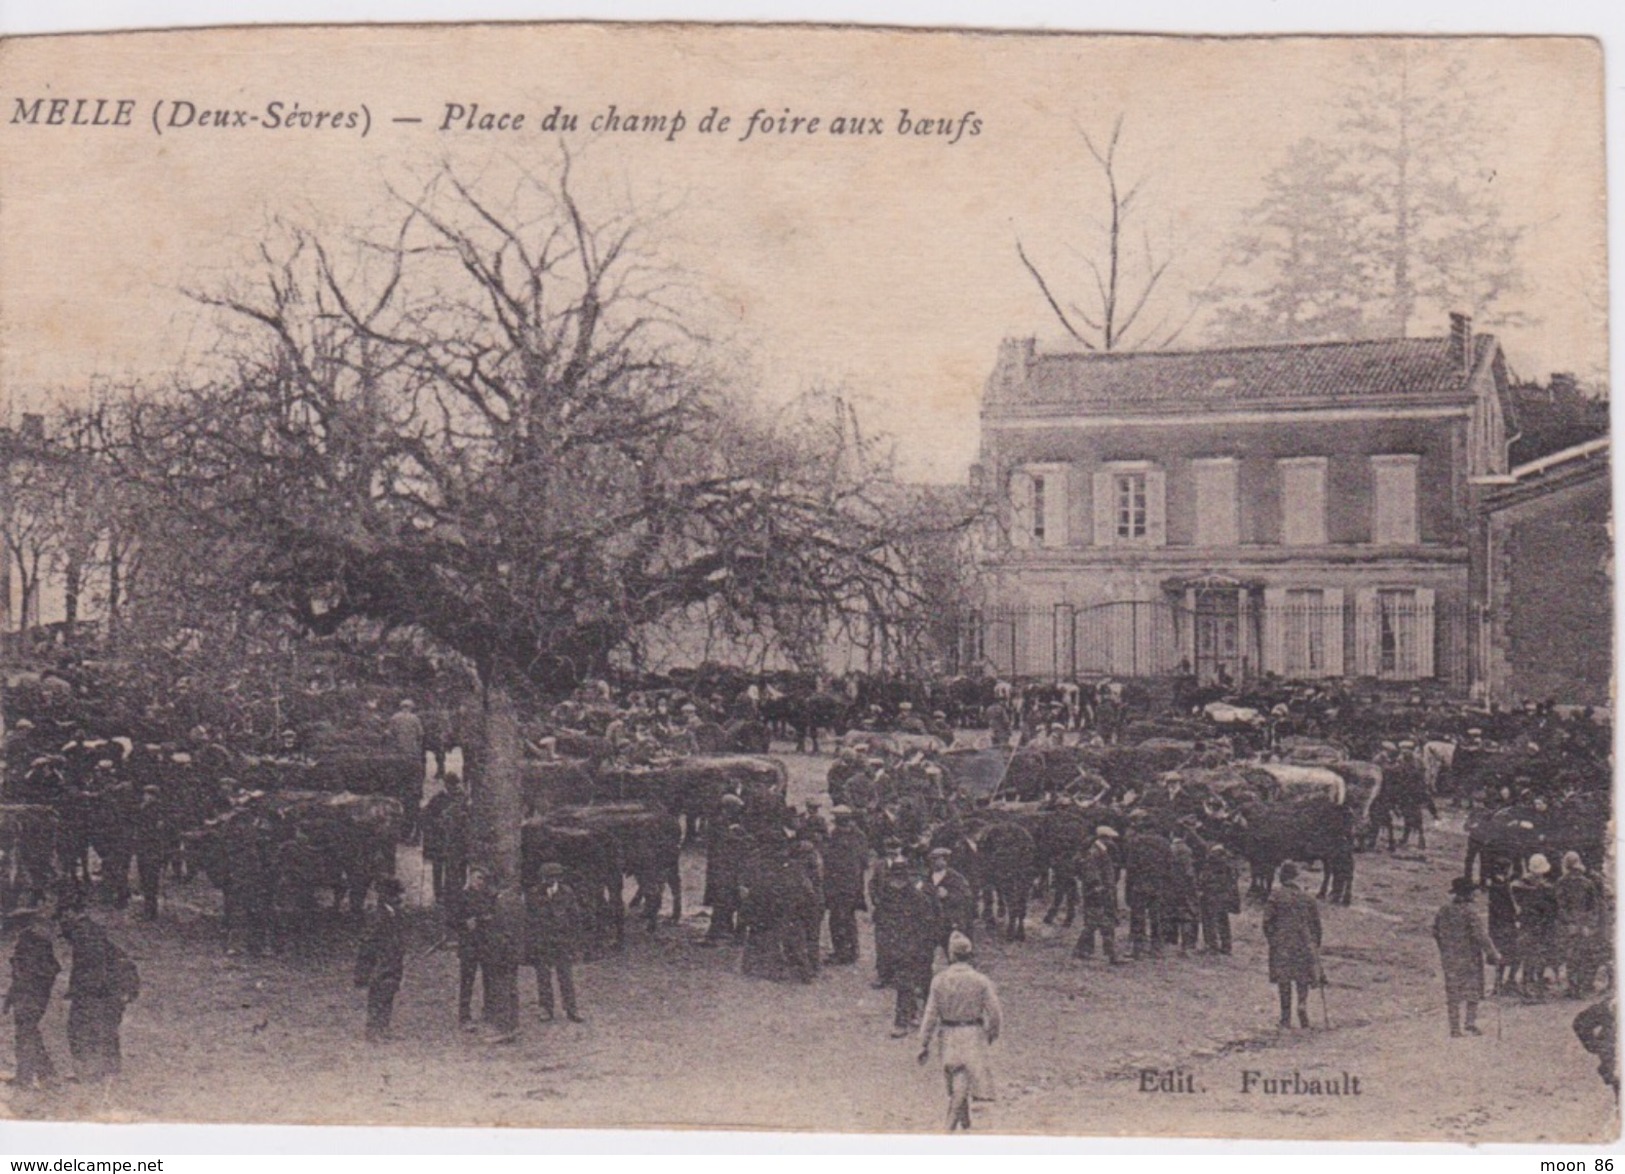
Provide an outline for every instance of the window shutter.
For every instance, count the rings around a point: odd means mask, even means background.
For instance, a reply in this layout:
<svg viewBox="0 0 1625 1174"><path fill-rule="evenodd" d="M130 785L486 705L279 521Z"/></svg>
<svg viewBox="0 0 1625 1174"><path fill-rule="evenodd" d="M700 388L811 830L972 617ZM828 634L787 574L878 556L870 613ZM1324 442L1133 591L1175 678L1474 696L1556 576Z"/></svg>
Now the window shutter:
<svg viewBox="0 0 1625 1174"><path fill-rule="evenodd" d="M1010 488L1011 512L1010 543L1015 548L1029 548L1032 544L1033 515L1032 511L1033 485L1031 476L1023 470L1017 470L1011 473L1009 484Z"/></svg>
<svg viewBox="0 0 1625 1174"><path fill-rule="evenodd" d="M1045 527L1043 545L1047 547L1064 547L1068 545L1068 528L1070 501L1068 470L1063 467L1056 467L1045 470Z"/></svg>
<svg viewBox="0 0 1625 1174"><path fill-rule="evenodd" d="M1377 677L1381 661L1380 650L1381 629L1377 611L1377 588L1360 588L1355 591L1356 653L1355 675Z"/></svg>
<svg viewBox="0 0 1625 1174"><path fill-rule="evenodd" d="M1285 639L1287 596L1285 588L1267 586L1264 590L1264 670L1286 676Z"/></svg>
<svg viewBox="0 0 1625 1174"><path fill-rule="evenodd" d="M1166 546L1166 472L1160 468L1146 471L1146 541L1150 546Z"/></svg>
<svg viewBox="0 0 1625 1174"><path fill-rule="evenodd" d="M1116 509L1114 477L1110 471L1102 470L1094 473L1092 479L1094 545L1108 548L1114 544L1116 528Z"/></svg>
<svg viewBox="0 0 1625 1174"><path fill-rule="evenodd" d="M1415 590L1415 602L1416 612L1414 630L1417 644L1416 653L1417 674L1420 679L1432 679L1435 674L1435 613L1436 593L1434 589L1419 589Z"/></svg>
<svg viewBox="0 0 1625 1174"><path fill-rule="evenodd" d="M1325 676L1335 678L1344 676L1344 591L1340 588L1327 588L1322 590L1323 612L1323 638L1325 653Z"/></svg>

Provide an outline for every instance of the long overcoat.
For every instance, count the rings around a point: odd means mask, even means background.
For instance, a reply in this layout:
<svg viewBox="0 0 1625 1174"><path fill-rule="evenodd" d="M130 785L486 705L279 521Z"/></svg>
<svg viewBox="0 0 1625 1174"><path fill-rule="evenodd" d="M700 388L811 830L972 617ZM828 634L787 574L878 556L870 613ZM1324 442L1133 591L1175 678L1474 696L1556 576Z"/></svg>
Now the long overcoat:
<svg viewBox="0 0 1625 1174"><path fill-rule="evenodd" d="M1432 931L1440 952L1447 1000L1476 1002L1484 999L1484 967L1486 958L1496 959L1498 955L1483 920L1470 904L1453 901L1439 908Z"/></svg>
<svg viewBox="0 0 1625 1174"><path fill-rule="evenodd" d="M1268 899L1264 912L1262 930L1268 944L1269 980L1273 983L1289 982L1311 984L1319 981L1319 950L1321 942L1321 924L1318 907L1314 899L1290 881L1277 886Z"/></svg>

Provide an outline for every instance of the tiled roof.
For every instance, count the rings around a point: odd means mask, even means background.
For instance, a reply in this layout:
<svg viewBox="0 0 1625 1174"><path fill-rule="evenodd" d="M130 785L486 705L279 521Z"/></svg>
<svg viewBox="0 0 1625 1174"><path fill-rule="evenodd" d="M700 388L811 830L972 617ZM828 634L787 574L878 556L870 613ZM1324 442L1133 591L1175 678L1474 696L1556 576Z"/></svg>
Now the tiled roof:
<svg viewBox="0 0 1625 1174"><path fill-rule="evenodd" d="M1412 338L1148 353L1032 353L1023 343L1007 343L988 385L984 402L988 409L1083 407L1153 412L1199 407L1206 409L1339 403L1458 402L1472 396L1449 338ZM1485 356L1496 345L1491 336L1477 336L1474 355Z"/></svg>

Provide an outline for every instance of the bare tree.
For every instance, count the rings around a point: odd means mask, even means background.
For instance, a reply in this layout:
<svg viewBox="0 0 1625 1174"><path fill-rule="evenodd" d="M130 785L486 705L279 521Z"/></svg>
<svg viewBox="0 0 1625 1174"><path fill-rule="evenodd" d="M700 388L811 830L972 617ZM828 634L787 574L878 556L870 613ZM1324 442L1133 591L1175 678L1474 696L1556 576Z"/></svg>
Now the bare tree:
<svg viewBox="0 0 1625 1174"><path fill-rule="evenodd" d="M553 178L522 171L500 204L447 168L407 199L387 236L335 243L292 225L263 247L257 280L201 299L235 324L232 378L186 389L142 415L132 434L130 467L180 520L172 531L228 595L324 634L357 619L421 632L466 659L482 690L481 734L470 747L481 855L509 877L518 864L518 707L527 696L561 691L608 668L612 654L633 645L642 631L698 606L804 654L814 629L867 610L888 610L913 589L889 466L832 433L766 417L709 365L704 344L679 311L692 283L660 263L645 226L632 212L591 220L575 199L568 157Z"/></svg>
<svg viewBox="0 0 1625 1174"><path fill-rule="evenodd" d="M1191 313L1170 327L1167 313L1148 325L1141 320L1173 262L1174 254L1154 248L1150 232L1139 226L1146 176L1126 180L1120 173L1118 155L1125 117L1119 115L1103 150L1081 126L1078 132L1105 185L1105 218L1094 222L1095 237L1082 249L1071 249L1088 271L1089 279L1081 283L1087 292L1083 299L1072 299L1061 292L1029 254L1018 237L1016 244L1018 257L1059 323L1071 338L1089 350L1108 351L1163 348L1174 343L1191 319Z"/></svg>

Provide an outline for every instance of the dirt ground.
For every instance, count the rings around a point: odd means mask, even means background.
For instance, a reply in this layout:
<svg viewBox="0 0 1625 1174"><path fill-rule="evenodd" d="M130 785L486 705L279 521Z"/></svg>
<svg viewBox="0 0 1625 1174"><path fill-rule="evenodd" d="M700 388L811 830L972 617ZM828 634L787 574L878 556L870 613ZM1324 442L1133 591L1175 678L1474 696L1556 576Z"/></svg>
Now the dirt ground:
<svg viewBox="0 0 1625 1174"><path fill-rule="evenodd" d="M396 1009L396 1042L370 1047L361 1041L365 994L349 984L353 948L341 933L303 957L227 958L218 944L218 897L201 880L176 888L157 924L103 909L95 914L141 963L144 991L125 1021L125 1076L103 1089L69 1084L56 1094L0 1090L0 1115L32 1120L618 1128L673 1127L910 1132L940 1130L946 1104L940 1068L916 1066L914 1041L890 1039L891 992L873 989L872 943L865 920L860 965L825 969L811 986L741 977L737 951L700 949L702 856L685 853L685 918L650 937L633 927L624 952L576 968L585 1025L538 1022L531 971L521 972L526 1024L520 1044L495 1048L457 1030L455 951L431 951L434 921L425 912ZM1360 855L1352 908L1323 907L1328 990L1312 1031L1277 1032L1256 905L1235 920L1235 954L1223 960L1194 955L1113 968L1069 959L1076 933L1042 925L1040 904L1025 943L981 942L978 964L1000 984L1007 1032L994 1050L999 1100L976 1106L976 1129L1009 1133L1489 1142L1603 1142L1619 1136L1618 1107L1569 1028L1580 1002L1486 1004L1481 1038L1448 1039L1430 921L1464 855L1459 813L1445 812L1425 851ZM829 758L787 754L795 801L822 791ZM1258 1086L1294 1076L1351 1090L1350 1096L1266 1094ZM54 1001L44 1028L58 1066L66 1066L65 1005ZM416 852L402 851L400 872L414 902L423 890ZM1188 1092L1141 1091L1168 1070Z"/></svg>

